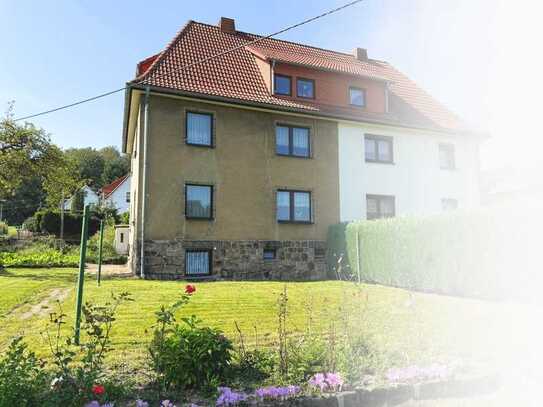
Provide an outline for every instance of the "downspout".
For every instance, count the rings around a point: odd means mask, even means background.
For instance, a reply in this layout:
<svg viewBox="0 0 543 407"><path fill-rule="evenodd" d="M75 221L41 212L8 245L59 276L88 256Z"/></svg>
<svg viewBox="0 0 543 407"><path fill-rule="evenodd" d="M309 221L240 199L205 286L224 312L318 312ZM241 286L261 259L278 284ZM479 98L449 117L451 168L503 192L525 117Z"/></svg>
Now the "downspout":
<svg viewBox="0 0 543 407"><path fill-rule="evenodd" d="M144 117L143 140L143 160L142 183L142 197L141 220L140 265L140 277L145 279L144 260L145 224L146 202L147 198L146 194L147 174L147 144L149 124L149 99L150 87L146 85L144 100Z"/></svg>
<svg viewBox="0 0 543 407"><path fill-rule="evenodd" d="M274 71L276 63L276 61L275 60L271 60L270 79L271 96L275 94L274 81Z"/></svg>
<svg viewBox="0 0 543 407"><path fill-rule="evenodd" d="M385 85L385 113L389 113L389 82L386 82Z"/></svg>

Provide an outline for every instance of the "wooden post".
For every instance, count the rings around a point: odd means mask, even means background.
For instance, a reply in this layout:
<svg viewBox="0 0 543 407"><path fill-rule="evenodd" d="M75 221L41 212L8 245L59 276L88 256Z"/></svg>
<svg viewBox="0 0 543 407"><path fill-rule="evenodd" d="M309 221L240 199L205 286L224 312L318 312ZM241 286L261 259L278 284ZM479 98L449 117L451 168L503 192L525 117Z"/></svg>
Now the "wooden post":
<svg viewBox="0 0 543 407"><path fill-rule="evenodd" d="M83 294L84 276L84 272L86 256L86 250L88 233L89 207L87 204L84 208L82 223L81 242L80 247L80 251L79 270L77 290L76 305L75 333L74 340L75 344L79 346L80 340L80 328L82 305Z"/></svg>
<svg viewBox="0 0 543 407"><path fill-rule="evenodd" d="M100 285L101 281L101 276L102 256L103 239L104 227L104 223L103 218L100 222L100 226L99 245L98 260L97 281L98 285Z"/></svg>

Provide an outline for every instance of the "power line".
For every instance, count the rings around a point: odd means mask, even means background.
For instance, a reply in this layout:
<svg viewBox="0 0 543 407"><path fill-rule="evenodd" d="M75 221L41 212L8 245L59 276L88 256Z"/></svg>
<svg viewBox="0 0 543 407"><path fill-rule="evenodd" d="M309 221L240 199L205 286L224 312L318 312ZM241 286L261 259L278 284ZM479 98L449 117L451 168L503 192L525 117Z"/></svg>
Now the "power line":
<svg viewBox="0 0 543 407"><path fill-rule="evenodd" d="M195 66L225 55L245 47L273 37L281 34L293 29L317 20L362 2L364 0L355 0L305 20L263 37L260 37L256 39L213 55L176 69L172 72L178 72ZM30 115L14 119L14 121L20 121L48 114L96 100L125 90L129 87L127 86L107 92L82 100L55 108ZM158 74L157 77L163 76L165 74Z"/></svg>

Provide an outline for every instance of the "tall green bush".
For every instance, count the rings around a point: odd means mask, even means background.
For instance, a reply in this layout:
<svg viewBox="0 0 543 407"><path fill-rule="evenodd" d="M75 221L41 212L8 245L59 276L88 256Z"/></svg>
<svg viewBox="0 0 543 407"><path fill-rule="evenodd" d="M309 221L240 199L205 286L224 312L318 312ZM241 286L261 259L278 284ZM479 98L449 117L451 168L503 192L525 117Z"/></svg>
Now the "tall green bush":
<svg viewBox="0 0 543 407"><path fill-rule="evenodd" d="M8 233L8 227L7 223L3 222L0 221L0 235L7 235Z"/></svg>
<svg viewBox="0 0 543 407"><path fill-rule="evenodd" d="M342 269L350 270L355 279L360 272L361 279L367 282L433 292L480 297L500 297L507 296L520 286L525 290L534 280L533 265L538 263L537 235L543 224L543 218L526 213L497 209L468 212L459 211L426 217L402 217L370 221L360 221L332 227L328 235L329 267L335 266L331 259L343 255Z"/></svg>

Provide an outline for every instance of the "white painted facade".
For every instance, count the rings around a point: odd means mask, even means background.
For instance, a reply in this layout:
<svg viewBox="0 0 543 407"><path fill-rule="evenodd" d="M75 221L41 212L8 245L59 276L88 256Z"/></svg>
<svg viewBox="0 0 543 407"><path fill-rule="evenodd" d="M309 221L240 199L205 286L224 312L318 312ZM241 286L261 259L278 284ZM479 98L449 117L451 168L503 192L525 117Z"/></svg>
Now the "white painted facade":
<svg viewBox="0 0 543 407"><path fill-rule="evenodd" d="M442 212L442 199L457 199L459 209L471 208L479 205L479 173L478 140L472 136L460 135L456 136L377 125L342 123L338 123L340 203L340 218L342 222L362 219L366 219L366 194L395 196L395 216L432 214ZM365 162L365 134L388 136L393 138L393 164ZM439 143L453 144L455 153L455 170L441 169L439 161Z"/></svg>
<svg viewBox="0 0 543 407"><path fill-rule="evenodd" d="M82 189L82 190L84 194L84 205L98 205L99 201L99 195L95 192L89 187L85 185ZM71 208L71 204L72 198L70 198L64 201L64 210L70 210Z"/></svg>
<svg viewBox="0 0 543 407"><path fill-rule="evenodd" d="M131 189L131 175L128 175L121 184L118 185L116 189L111 192L103 201L103 205L114 207L116 208L118 213L121 214L129 211L130 207Z"/></svg>

